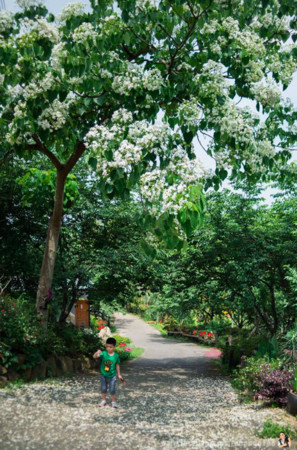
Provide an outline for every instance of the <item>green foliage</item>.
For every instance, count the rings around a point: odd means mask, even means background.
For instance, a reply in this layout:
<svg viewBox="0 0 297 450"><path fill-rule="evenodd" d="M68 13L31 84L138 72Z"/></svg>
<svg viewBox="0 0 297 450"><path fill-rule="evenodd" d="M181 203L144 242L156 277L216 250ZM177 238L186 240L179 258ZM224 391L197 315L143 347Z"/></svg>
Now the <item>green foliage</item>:
<svg viewBox="0 0 297 450"><path fill-rule="evenodd" d="M263 424L263 427L261 431L257 431L256 434L259 437L264 439L273 438L278 439L281 432L285 433L285 435L286 435L292 439L296 439L297 437L297 433L296 429L292 429L289 425L283 425L274 422L270 419Z"/></svg>
<svg viewBox="0 0 297 450"><path fill-rule="evenodd" d="M261 387L260 380L258 375L265 370L267 372L275 369L279 369L283 368L283 361L280 359L270 360L264 357L260 358L254 356L252 357L244 358L244 367L240 368L234 377L232 381L235 387L241 391L244 396L253 396L256 392Z"/></svg>
<svg viewBox="0 0 297 450"><path fill-rule="evenodd" d="M294 373L293 388L293 389L296 394L297 390L297 367L295 367Z"/></svg>
<svg viewBox="0 0 297 450"><path fill-rule="evenodd" d="M115 338L117 343L117 346L119 346L119 344L126 343L124 344L129 344L133 341L128 337L126 337L115 334L113 334L113 338Z"/></svg>
<svg viewBox="0 0 297 450"><path fill-rule="evenodd" d="M269 360L277 358L279 355L279 346L277 338L274 336L271 338L267 338L259 342L258 348L256 356L260 357L267 357Z"/></svg>
<svg viewBox="0 0 297 450"><path fill-rule="evenodd" d="M5 367L12 367L17 370L21 370L28 367L32 367L39 363L50 355L67 355L74 357L83 355L91 357L94 352L94 348L102 348L102 342L91 329L77 328L71 324L64 324L52 323L46 330L36 318L33 302L23 296L16 299L3 294L0 298L0 360ZM18 355L23 355L25 359L24 363L19 361Z"/></svg>

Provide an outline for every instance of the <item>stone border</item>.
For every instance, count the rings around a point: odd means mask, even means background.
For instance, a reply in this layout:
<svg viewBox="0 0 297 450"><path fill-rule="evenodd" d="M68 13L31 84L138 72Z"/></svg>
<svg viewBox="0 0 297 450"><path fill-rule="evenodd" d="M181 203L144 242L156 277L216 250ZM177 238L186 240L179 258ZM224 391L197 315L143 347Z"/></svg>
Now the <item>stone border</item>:
<svg viewBox="0 0 297 450"><path fill-rule="evenodd" d="M207 340L207 341L200 336L198 335L194 335L185 333L178 331L167 331L168 336L180 336L185 337L196 340L200 342L214 344L216 344L216 336L212 339Z"/></svg>
<svg viewBox="0 0 297 450"><path fill-rule="evenodd" d="M31 368L28 368L19 372L12 368L6 368L0 365L0 388L6 385L8 382L20 379L27 381L32 381L38 379L43 379L47 377L54 377L59 376L66 372L83 372L92 369L99 368L99 361L88 357L74 358L67 356L49 356L46 360Z"/></svg>

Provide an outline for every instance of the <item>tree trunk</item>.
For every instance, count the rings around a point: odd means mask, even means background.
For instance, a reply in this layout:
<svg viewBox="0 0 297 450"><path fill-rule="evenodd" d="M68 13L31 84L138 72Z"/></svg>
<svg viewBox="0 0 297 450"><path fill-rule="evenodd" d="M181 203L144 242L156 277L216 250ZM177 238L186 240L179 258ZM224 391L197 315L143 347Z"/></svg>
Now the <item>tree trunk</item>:
<svg viewBox="0 0 297 450"><path fill-rule="evenodd" d="M64 190L67 174L64 168L57 171L57 174L55 196L53 212L49 220L47 234L45 249L41 269L36 301L36 312L46 328L47 325L48 315L48 304L50 301L52 296L51 289L58 243L59 239L63 209Z"/></svg>

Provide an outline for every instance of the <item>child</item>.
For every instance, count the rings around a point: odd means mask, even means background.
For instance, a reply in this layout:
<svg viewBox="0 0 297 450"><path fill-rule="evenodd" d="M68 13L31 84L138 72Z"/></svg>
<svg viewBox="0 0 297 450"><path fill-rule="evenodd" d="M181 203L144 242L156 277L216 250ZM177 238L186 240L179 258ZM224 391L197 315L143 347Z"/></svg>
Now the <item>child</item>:
<svg viewBox="0 0 297 450"><path fill-rule="evenodd" d="M100 407L108 405L107 404L106 400L107 396L107 390L108 384L111 397L112 401L111 406L117 409L118 405L116 399L116 382L117 376L122 382L123 380L120 371L120 359L119 354L115 352L116 340L111 337L106 340L106 350L103 351L99 350L93 355L93 358L102 358L100 368L100 372L101 390L102 400L99 405Z"/></svg>

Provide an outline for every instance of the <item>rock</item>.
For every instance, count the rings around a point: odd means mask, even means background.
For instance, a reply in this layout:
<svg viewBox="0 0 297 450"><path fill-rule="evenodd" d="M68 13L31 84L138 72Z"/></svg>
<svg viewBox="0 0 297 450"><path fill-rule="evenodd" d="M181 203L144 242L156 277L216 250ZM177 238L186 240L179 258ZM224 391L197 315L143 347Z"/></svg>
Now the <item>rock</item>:
<svg viewBox="0 0 297 450"><path fill-rule="evenodd" d="M18 365L21 365L25 363L26 358L24 354L17 354L18 360Z"/></svg>
<svg viewBox="0 0 297 450"><path fill-rule="evenodd" d="M6 377L2 376L0 376L0 387L6 386L5 385L8 381Z"/></svg>
<svg viewBox="0 0 297 450"><path fill-rule="evenodd" d="M90 358L86 357L82 360L82 370L87 370L92 368L91 362Z"/></svg>
<svg viewBox="0 0 297 450"><path fill-rule="evenodd" d="M65 361L67 369L66 371L69 372L73 372L73 364L72 359L68 356L63 357L65 358Z"/></svg>
<svg viewBox="0 0 297 450"><path fill-rule="evenodd" d="M49 356L46 361L46 375L50 377L53 376L57 376L58 374L56 359L54 356Z"/></svg>
<svg viewBox="0 0 297 450"><path fill-rule="evenodd" d="M12 368L8 368L7 373L7 378L9 381L13 381L19 378L20 378L20 376L18 372L17 372Z"/></svg>
<svg viewBox="0 0 297 450"><path fill-rule="evenodd" d="M75 372L79 372L82 371L82 359L73 359L72 361L73 365L73 369Z"/></svg>
<svg viewBox="0 0 297 450"><path fill-rule="evenodd" d="M0 365L0 375L5 375L7 372L7 368L3 366Z"/></svg>
<svg viewBox="0 0 297 450"><path fill-rule="evenodd" d="M31 380L32 372L32 368L30 367L26 368L25 370L21 372L21 376L24 380L29 381Z"/></svg>
<svg viewBox="0 0 297 450"><path fill-rule="evenodd" d="M64 372L67 372L67 362L66 357L62 356L60 356L56 358L56 363L59 375L60 374Z"/></svg>
<svg viewBox="0 0 297 450"><path fill-rule="evenodd" d="M46 363L47 362L43 361L41 363L33 367L32 366L31 375L31 379L42 379L46 377Z"/></svg>
<svg viewBox="0 0 297 450"><path fill-rule="evenodd" d="M94 368L98 368L99 369L101 364L101 360L100 362L99 358L93 360Z"/></svg>

